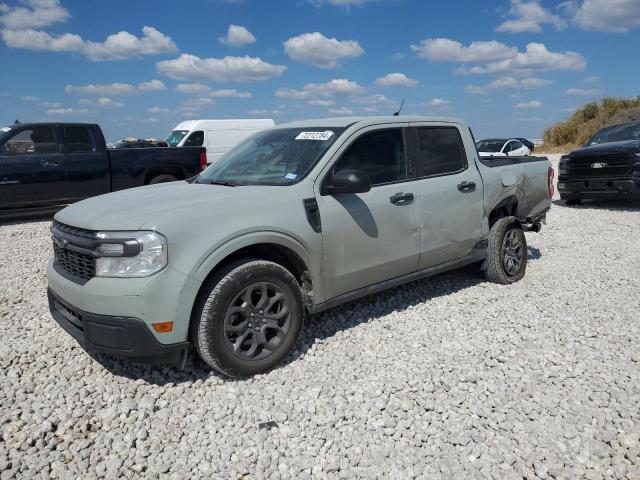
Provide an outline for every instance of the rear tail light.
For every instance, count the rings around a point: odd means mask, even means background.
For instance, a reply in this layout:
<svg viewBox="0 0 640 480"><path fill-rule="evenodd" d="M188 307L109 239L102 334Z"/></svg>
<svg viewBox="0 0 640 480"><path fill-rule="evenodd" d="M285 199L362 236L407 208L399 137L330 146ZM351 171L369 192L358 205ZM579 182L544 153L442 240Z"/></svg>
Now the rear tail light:
<svg viewBox="0 0 640 480"><path fill-rule="evenodd" d="M553 197L555 193L554 185L554 181L555 173L553 168L549 166L548 173L548 193L550 198L554 198Z"/></svg>
<svg viewBox="0 0 640 480"><path fill-rule="evenodd" d="M206 151L204 151L200 153L199 160L201 170L203 170L207 168L207 160Z"/></svg>

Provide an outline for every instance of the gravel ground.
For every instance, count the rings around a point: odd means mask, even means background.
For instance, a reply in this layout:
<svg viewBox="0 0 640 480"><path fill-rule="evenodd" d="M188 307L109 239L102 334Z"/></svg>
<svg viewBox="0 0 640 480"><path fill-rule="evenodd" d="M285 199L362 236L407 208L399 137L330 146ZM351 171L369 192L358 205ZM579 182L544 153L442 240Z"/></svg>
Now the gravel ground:
<svg viewBox="0 0 640 480"><path fill-rule="evenodd" d="M197 362L185 371L137 366L106 356L90 357L49 317L45 297L45 264L50 251L47 221L0 224L0 323L3 334L0 350L0 479L13 478L353 478L488 478L640 479L640 322L640 205L603 203L574 208L555 205L541 235L529 234L530 260L526 279L512 286L489 285L471 268L421 281L333 310L309 320L295 352L281 369L248 380L232 382L208 371Z"/></svg>

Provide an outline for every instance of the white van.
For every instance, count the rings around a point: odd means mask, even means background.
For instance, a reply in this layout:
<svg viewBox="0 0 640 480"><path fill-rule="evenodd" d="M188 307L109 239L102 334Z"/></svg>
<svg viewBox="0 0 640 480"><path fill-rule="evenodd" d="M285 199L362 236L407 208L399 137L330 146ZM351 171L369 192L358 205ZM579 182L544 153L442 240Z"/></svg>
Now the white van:
<svg viewBox="0 0 640 480"><path fill-rule="evenodd" d="M170 147L197 146L206 146L208 163L214 162L235 145L254 133L273 127L276 123L271 119L223 119L219 120L190 120L179 123L174 129L166 141Z"/></svg>

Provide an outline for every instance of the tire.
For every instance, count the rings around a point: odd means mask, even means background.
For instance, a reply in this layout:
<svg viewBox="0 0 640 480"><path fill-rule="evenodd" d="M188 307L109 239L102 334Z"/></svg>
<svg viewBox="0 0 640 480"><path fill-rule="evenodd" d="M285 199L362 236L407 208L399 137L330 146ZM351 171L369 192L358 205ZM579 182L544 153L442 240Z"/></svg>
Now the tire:
<svg viewBox="0 0 640 480"><path fill-rule="evenodd" d="M247 259L230 264L205 284L195 308L191 323L191 338L198 354L209 366L230 377L245 377L266 372L281 363L296 343L304 320L304 311L300 285L289 271L274 262Z"/></svg>
<svg viewBox="0 0 640 480"><path fill-rule="evenodd" d="M578 205L582 203L582 201L579 197L566 195L561 195L561 200L563 200L564 201L566 206L573 206Z"/></svg>
<svg viewBox="0 0 640 480"><path fill-rule="evenodd" d="M167 174L161 174L163 175L158 175L152 178L151 179L148 183L148 185L152 185L162 183L166 183L176 181L178 180L175 176Z"/></svg>
<svg viewBox="0 0 640 480"><path fill-rule="evenodd" d="M516 282L522 279L526 273L527 259L528 254L526 240L523 230L513 217L507 217L498 220L492 227L489 234L487 253L484 272L487 280L494 283L506 285Z"/></svg>

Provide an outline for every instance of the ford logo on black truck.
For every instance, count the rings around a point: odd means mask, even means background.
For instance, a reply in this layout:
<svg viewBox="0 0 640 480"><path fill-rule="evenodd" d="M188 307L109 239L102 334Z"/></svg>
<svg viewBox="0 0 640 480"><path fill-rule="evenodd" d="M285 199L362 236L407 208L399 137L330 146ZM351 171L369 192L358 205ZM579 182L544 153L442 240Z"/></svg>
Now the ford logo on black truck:
<svg viewBox="0 0 640 480"><path fill-rule="evenodd" d="M591 168L596 169L600 169L604 168L609 164L602 162L599 162L591 164Z"/></svg>

